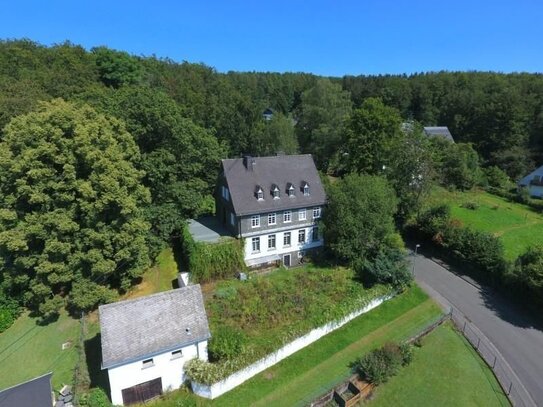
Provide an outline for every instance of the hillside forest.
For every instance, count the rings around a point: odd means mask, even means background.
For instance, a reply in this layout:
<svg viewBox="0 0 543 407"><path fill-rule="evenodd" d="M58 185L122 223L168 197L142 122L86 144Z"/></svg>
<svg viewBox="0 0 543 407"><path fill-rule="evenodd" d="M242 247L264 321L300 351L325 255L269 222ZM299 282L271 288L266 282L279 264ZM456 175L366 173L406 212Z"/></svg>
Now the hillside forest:
<svg viewBox="0 0 543 407"><path fill-rule="evenodd" d="M129 289L165 245L179 235L186 219L212 212L214 187L221 159L249 154L256 156L310 152L323 176L340 177L353 173L384 178L397 198L396 222L400 225L416 213L433 182L461 191L479 185L503 188L543 162L543 75L526 73L466 72L433 72L404 75L321 77L306 73L237 72L220 73L206 65L130 54L104 47L87 49L69 42L46 47L29 40L0 40L0 302L4 310L23 305L47 317L65 305L74 310L89 310ZM448 126L457 144L425 137L422 126ZM263 117L264 110L271 109L273 117Z"/></svg>

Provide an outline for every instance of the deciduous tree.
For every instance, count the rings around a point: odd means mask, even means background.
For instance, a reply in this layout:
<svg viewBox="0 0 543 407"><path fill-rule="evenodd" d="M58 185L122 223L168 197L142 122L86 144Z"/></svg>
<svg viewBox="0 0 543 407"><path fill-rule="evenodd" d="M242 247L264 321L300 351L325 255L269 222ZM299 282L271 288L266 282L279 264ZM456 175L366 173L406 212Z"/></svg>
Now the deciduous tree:
<svg viewBox="0 0 543 407"><path fill-rule="evenodd" d="M90 291L96 287L127 288L148 264L149 260L145 239L149 226L143 216L143 206L149 203L149 192L142 184L143 172L136 169L135 164L140 158L137 146L120 121L100 114L88 106L78 106L59 99L41 105L37 111L14 118L5 129L4 137L0 144L0 269L5 284L14 292L24 292L24 303L49 313L61 303L59 298L68 294L76 281ZM72 298L74 305L79 305L78 298Z"/></svg>

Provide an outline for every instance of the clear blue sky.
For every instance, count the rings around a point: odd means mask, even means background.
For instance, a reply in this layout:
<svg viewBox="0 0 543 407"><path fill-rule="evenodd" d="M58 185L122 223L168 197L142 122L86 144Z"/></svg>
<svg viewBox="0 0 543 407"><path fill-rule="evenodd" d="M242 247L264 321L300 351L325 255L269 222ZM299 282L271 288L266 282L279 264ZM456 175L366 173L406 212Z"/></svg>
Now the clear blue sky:
<svg viewBox="0 0 543 407"><path fill-rule="evenodd" d="M394 73L406 73L434 70L478 70L543 72L543 0L519 0L379 1L375 0L327 1L242 1L232 0L216 1L62 0L4 0L0 6L0 38L29 38L47 45L68 40L88 48L99 45L125 50L133 54L167 57L177 61L203 62L222 71L303 71L326 75Z"/></svg>

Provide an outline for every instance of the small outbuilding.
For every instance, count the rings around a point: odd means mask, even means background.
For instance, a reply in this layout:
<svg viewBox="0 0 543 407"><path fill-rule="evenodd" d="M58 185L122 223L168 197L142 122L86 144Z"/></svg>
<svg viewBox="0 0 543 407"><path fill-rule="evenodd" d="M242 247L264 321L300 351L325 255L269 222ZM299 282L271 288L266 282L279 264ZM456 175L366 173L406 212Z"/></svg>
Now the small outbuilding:
<svg viewBox="0 0 543 407"><path fill-rule="evenodd" d="M0 407L52 407L54 404L54 398L51 385L51 381L52 373L48 373L20 384L0 391ZM7 371L5 374L9 374Z"/></svg>
<svg viewBox="0 0 543 407"><path fill-rule="evenodd" d="M196 358L207 360L207 342L211 338L200 285L191 285L184 287L140 298L99 306L102 354L102 369L107 369L111 392L111 400L114 405L126 405L148 401L159 396L164 392L179 388L185 380L184 365L187 361Z"/></svg>

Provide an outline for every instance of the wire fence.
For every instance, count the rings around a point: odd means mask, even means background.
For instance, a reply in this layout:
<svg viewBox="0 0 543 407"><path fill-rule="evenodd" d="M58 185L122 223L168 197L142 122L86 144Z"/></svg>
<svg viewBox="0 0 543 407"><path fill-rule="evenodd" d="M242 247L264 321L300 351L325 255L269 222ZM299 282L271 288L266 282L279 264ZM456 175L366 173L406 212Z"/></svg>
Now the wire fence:
<svg viewBox="0 0 543 407"><path fill-rule="evenodd" d="M457 328L473 347L492 370L503 390L509 399L513 406L526 407L537 407L537 405L520 380L498 350L484 334L462 313L456 309L451 308L451 319Z"/></svg>

